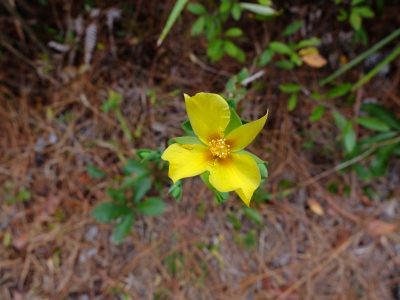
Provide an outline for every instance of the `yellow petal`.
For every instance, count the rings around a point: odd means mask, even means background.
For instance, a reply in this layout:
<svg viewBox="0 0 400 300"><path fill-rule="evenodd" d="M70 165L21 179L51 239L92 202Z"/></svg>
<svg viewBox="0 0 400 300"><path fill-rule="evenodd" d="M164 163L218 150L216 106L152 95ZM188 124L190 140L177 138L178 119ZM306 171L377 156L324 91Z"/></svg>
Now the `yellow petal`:
<svg viewBox="0 0 400 300"><path fill-rule="evenodd" d="M260 184L261 178L259 170L256 162L250 155L241 153L233 153L228 158L217 160L214 165L211 165L209 169L210 174L209 179L210 182L218 191L223 192L236 191L245 204L249 205L253 194Z"/></svg>
<svg viewBox="0 0 400 300"><path fill-rule="evenodd" d="M227 103L220 95L209 93L199 93L191 97L185 94L186 109L193 129L196 135L206 144L213 139L223 138L223 133L230 120L230 111Z"/></svg>
<svg viewBox="0 0 400 300"><path fill-rule="evenodd" d="M261 118L257 120L240 126L235 129L228 134L225 139L227 143L231 146L231 150L234 151L242 150L252 142L262 129L264 126L268 116L268 112L266 115Z"/></svg>
<svg viewBox="0 0 400 300"><path fill-rule="evenodd" d="M205 172L208 166L208 162L212 159L211 155L207 147L199 144L187 145L181 145L176 143L169 146L163 153L161 158L169 162L169 171L168 176L175 182L183 178L195 176Z"/></svg>

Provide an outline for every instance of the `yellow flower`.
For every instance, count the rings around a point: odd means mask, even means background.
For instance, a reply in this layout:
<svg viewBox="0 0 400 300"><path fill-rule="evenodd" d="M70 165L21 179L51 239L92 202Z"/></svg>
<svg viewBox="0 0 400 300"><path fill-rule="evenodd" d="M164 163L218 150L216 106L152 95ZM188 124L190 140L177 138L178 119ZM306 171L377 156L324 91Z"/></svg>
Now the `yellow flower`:
<svg viewBox="0 0 400 300"><path fill-rule="evenodd" d="M231 120L231 112L227 103L220 95L209 93L199 93L192 97L184 94L187 113L193 130L197 137L177 138L178 143L170 145L163 153L162 159L169 162L169 177L175 182L183 178L199 175L207 171L209 172L209 182L215 189L221 192L235 191L248 207L254 192L260 184L261 178L258 166L253 156L243 149L251 143L262 129L267 119L267 114L258 120L242 125L233 129L229 124Z"/></svg>

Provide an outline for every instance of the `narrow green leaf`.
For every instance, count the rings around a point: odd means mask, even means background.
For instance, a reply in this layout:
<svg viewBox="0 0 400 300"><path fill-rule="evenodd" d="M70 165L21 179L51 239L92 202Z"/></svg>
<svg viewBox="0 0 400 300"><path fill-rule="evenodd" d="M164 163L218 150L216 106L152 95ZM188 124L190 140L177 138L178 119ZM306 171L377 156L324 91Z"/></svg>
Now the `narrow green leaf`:
<svg viewBox="0 0 400 300"><path fill-rule="evenodd" d="M395 114L393 112L378 104L373 103L369 103L367 104L363 104L361 108L362 110L366 112L371 116L375 117L385 123L392 128L396 130L400 131L400 119L396 118Z"/></svg>
<svg viewBox="0 0 400 300"><path fill-rule="evenodd" d="M231 12L232 18L236 21L238 21L240 19L241 15L242 9L239 3L234 3L232 7Z"/></svg>
<svg viewBox="0 0 400 300"><path fill-rule="evenodd" d="M284 43L276 41L274 41L269 44L270 50L271 48L274 52L279 53L285 55L292 55L294 51L287 45Z"/></svg>
<svg viewBox="0 0 400 300"><path fill-rule="evenodd" d="M351 10L358 15L362 16L364 18L372 18L374 17L374 13L370 8L366 6L361 6L363 7L356 7Z"/></svg>
<svg viewBox="0 0 400 300"><path fill-rule="evenodd" d="M361 16L356 12L353 10L350 15L349 21L353 28L358 31L361 28L362 20Z"/></svg>
<svg viewBox="0 0 400 300"><path fill-rule="evenodd" d="M321 119L325 112L325 107L321 105L317 106L316 106L310 116L309 119L311 122L315 122Z"/></svg>
<svg viewBox="0 0 400 300"><path fill-rule="evenodd" d="M239 28L235 27L231 27L233 28L230 28L225 32L225 36L228 37L238 37L243 35L243 31Z"/></svg>
<svg viewBox="0 0 400 300"><path fill-rule="evenodd" d="M259 225L263 223L263 218L261 214L256 210L248 207L243 207L243 210L245 214L249 219L253 221L257 224L259 224Z"/></svg>
<svg viewBox="0 0 400 300"><path fill-rule="evenodd" d="M252 3L242 2L240 4L241 8L257 14L259 15L266 16L272 16L277 14L277 11L274 9L268 6Z"/></svg>
<svg viewBox="0 0 400 300"><path fill-rule="evenodd" d="M203 4L197 3L189 3L187 7L187 10L193 14L196 15L201 15L207 13L207 11Z"/></svg>
<svg viewBox="0 0 400 300"><path fill-rule="evenodd" d="M356 145L356 134L353 128L353 124L349 121L348 120L342 132L343 136L343 141L345 149L348 153L351 153L354 149Z"/></svg>
<svg viewBox="0 0 400 300"><path fill-rule="evenodd" d="M286 84L281 84L279 87L280 91L284 92L285 93L297 93L301 90L301 86L299 84L295 83L284 83Z"/></svg>
<svg viewBox="0 0 400 300"><path fill-rule="evenodd" d="M149 173L150 171L146 163L141 162L133 159L128 159L125 164L123 168L123 172L125 175L129 175L134 174L138 177Z"/></svg>
<svg viewBox="0 0 400 300"><path fill-rule="evenodd" d="M139 212L146 216L157 216L163 213L166 207L166 205L162 198L156 197L152 197L138 204L137 208Z"/></svg>
<svg viewBox="0 0 400 300"><path fill-rule="evenodd" d="M232 42L228 40L224 42L224 48L227 54L232 57L238 60L239 62L244 63L245 61L245 53L236 45Z"/></svg>
<svg viewBox="0 0 400 300"><path fill-rule="evenodd" d="M346 119L340 112L336 111L332 111L332 116L333 116L337 127L341 130L343 130L345 127L347 123L347 121Z"/></svg>
<svg viewBox="0 0 400 300"><path fill-rule="evenodd" d="M297 50L308 47L316 47L320 45L321 44L321 40L319 38L313 37L314 38L306 39L302 40L295 45L295 49Z"/></svg>
<svg viewBox="0 0 400 300"><path fill-rule="evenodd" d="M182 182L183 181L179 180L176 182L169 188L168 193L172 195L177 201L180 201L182 197L183 188L182 186Z"/></svg>
<svg viewBox="0 0 400 300"><path fill-rule="evenodd" d="M303 21L301 20L296 20L287 26L284 30L282 34L284 35L282 36L288 36L293 34L299 30L300 30L303 25Z"/></svg>
<svg viewBox="0 0 400 300"><path fill-rule="evenodd" d="M225 130L225 135L226 135L233 130L238 127L242 125L242 122L240 118L236 112L233 108L230 108L231 115L230 116L230 121L228 125Z"/></svg>
<svg viewBox="0 0 400 300"><path fill-rule="evenodd" d="M224 46L225 44L223 40L219 39L215 39L210 42L207 49L207 54L210 58L212 61L216 61L220 59L224 54Z"/></svg>
<svg viewBox="0 0 400 300"><path fill-rule="evenodd" d="M395 137L399 134L397 132L389 131L387 132L382 132L372 136L368 136L364 138L361 140L360 141L361 144L366 145L378 143Z"/></svg>
<svg viewBox="0 0 400 300"><path fill-rule="evenodd" d="M115 225L112 235L112 238L113 242L118 244L121 243L124 238L129 235L130 232L134 221L134 217L132 213L129 214L124 216L123 216L118 224Z"/></svg>
<svg viewBox="0 0 400 300"><path fill-rule="evenodd" d="M150 191L152 184L152 178L150 177L151 176L145 175L138 178L134 181L133 192L133 201L136 202L140 201L146 194L149 190Z"/></svg>
<svg viewBox="0 0 400 300"><path fill-rule="evenodd" d="M201 34L203 31L205 26L206 18L204 16L200 16L194 23L192 26L191 31L191 35L194 36Z"/></svg>
<svg viewBox="0 0 400 300"><path fill-rule="evenodd" d="M352 86L352 84L350 83L345 83L338 86L333 87L332 89L328 91L327 96L328 98L332 99L346 95L351 90Z"/></svg>
<svg viewBox="0 0 400 300"><path fill-rule="evenodd" d="M276 66L282 69L286 70L290 70L294 68L295 66L295 64L289 60L280 60L276 62Z"/></svg>
<svg viewBox="0 0 400 300"><path fill-rule="evenodd" d="M185 6L188 0L177 0L171 12L168 17L167 21L157 42L157 46L160 46L172 28Z"/></svg>
<svg viewBox="0 0 400 300"><path fill-rule="evenodd" d="M259 59L259 66L262 67L263 67L269 63L272 59L274 55L274 51L272 49L268 48L267 49L263 51Z"/></svg>
<svg viewBox="0 0 400 300"><path fill-rule="evenodd" d="M298 97L297 94L291 94L287 105L288 111L293 111L297 106L298 101Z"/></svg>
<svg viewBox="0 0 400 300"><path fill-rule="evenodd" d="M358 123L364 127L369 129L377 131L381 131L385 132L390 130L390 127L385 123L376 118L370 117L358 117L357 120Z"/></svg>
<svg viewBox="0 0 400 300"><path fill-rule="evenodd" d="M398 144L394 144L388 145L382 147L377 150L375 155L371 162L371 170L373 175L377 177L382 176L384 176L387 170L389 160L395 149L399 144L398 142Z"/></svg>

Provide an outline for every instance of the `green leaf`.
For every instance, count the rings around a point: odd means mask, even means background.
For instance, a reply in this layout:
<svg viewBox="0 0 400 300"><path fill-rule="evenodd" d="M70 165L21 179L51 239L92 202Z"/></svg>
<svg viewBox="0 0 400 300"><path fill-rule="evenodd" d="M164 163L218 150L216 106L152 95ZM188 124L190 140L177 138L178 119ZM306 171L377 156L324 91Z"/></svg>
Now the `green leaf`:
<svg viewBox="0 0 400 300"><path fill-rule="evenodd" d="M235 27L231 27L233 28L230 28L225 32L225 36L228 37L238 37L243 35L243 31L239 28Z"/></svg>
<svg viewBox="0 0 400 300"><path fill-rule="evenodd" d="M383 132L372 136L368 136L359 141L361 142L360 143L367 145L377 143L393 138L399 134L397 132L389 131L387 132Z"/></svg>
<svg viewBox="0 0 400 300"><path fill-rule="evenodd" d="M388 165L390 157L393 153L395 149L399 144L398 142L397 144L393 144L384 146L378 149L372 161L371 162L371 171L373 175L377 177L385 175Z"/></svg>
<svg viewBox="0 0 400 300"><path fill-rule="evenodd" d="M152 179L150 176L146 175L145 175L138 178L134 181L133 190L133 201L136 202L140 201L146 194L149 190L150 191L152 184Z"/></svg>
<svg viewBox="0 0 400 300"><path fill-rule="evenodd" d="M350 83L345 83L338 86L333 87L332 89L328 91L327 96L328 98L332 99L346 95L351 89L352 88L352 84Z"/></svg>
<svg viewBox="0 0 400 300"><path fill-rule="evenodd" d="M131 213L122 217L120 221L115 226L112 234L112 238L113 242L118 244L122 242L122 241L130 232L134 221L134 217L132 213Z"/></svg>
<svg viewBox="0 0 400 300"><path fill-rule="evenodd" d="M309 119L311 122L315 122L321 119L325 112L325 107L321 105L317 106L316 106L310 116Z"/></svg>
<svg viewBox="0 0 400 300"><path fill-rule="evenodd" d="M241 8L257 14L259 15L266 16L272 16L276 14L277 14L276 10L268 6L258 4L243 2L241 3L240 4Z"/></svg>
<svg viewBox="0 0 400 300"><path fill-rule="evenodd" d="M206 14L207 12L206 8L201 4L199 3L189 3L187 7L187 10L193 14L195 15L199 15Z"/></svg>
<svg viewBox="0 0 400 300"><path fill-rule="evenodd" d="M212 61L216 61L220 59L224 54L224 46L225 44L223 40L219 39L215 39L210 42L207 49L207 54L210 58Z"/></svg>
<svg viewBox="0 0 400 300"><path fill-rule="evenodd" d="M95 166L91 164L86 166L86 170L89 176L94 179L100 179L106 176L106 173L100 169Z"/></svg>
<svg viewBox="0 0 400 300"><path fill-rule="evenodd" d="M245 53L236 45L232 42L227 40L227 41L224 42L224 48L227 54L232 57L238 60L239 62L244 63L246 58L245 55Z"/></svg>
<svg viewBox="0 0 400 300"><path fill-rule="evenodd" d="M274 55L274 51L272 49L268 48L267 49L263 51L259 59L259 66L262 67L263 67L269 63L272 59Z"/></svg>
<svg viewBox="0 0 400 300"><path fill-rule="evenodd" d="M236 112L233 108L230 108L230 113L231 113L230 117L230 121L228 125L225 130L225 135L226 135L233 130L238 127L242 125L242 122L240 118Z"/></svg>
<svg viewBox="0 0 400 300"><path fill-rule="evenodd" d="M161 152L156 150L148 149L137 149L136 152L137 156L144 161L156 161L161 159Z"/></svg>
<svg viewBox="0 0 400 300"><path fill-rule="evenodd" d="M123 168L123 173L126 175L130 175L134 173L138 177L149 173L150 171L147 165L147 164L144 163L133 159L128 159L126 163Z"/></svg>
<svg viewBox="0 0 400 300"><path fill-rule="evenodd" d="M313 38L301 40L300 42L295 45L295 48L296 50L308 47L316 47L320 45L321 44L321 40L319 38L313 37Z"/></svg>
<svg viewBox="0 0 400 300"><path fill-rule="evenodd" d="M345 149L348 153L351 153L354 149L356 145L356 134L353 128L353 125L351 121L347 121L342 133L343 135L343 141Z"/></svg>
<svg viewBox="0 0 400 300"><path fill-rule="evenodd" d="M180 137L177 137L173 138L174 141L180 144L202 144L202 142L195 136L184 136Z"/></svg>
<svg viewBox="0 0 400 300"><path fill-rule="evenodd" d="M261 178L263 180L267 178L268 176L268 170L266 166L266 163L258 163L257 165L259 169Z"/></svg>
<svg viewBox="0 0 400 300"><path fill-rule="evenodd" d="M390 130L390 127L385 123L376 118L372 117L358 117L357 120L358 123L364 127L369 129L377 131L381 131L385 132Z"/></svg>
<svg viewBox="0 0 400 300"><path fill-rule="evenodd" d="M352 9L352 12L356 13L358 15L362 16L364 18L372 18L374 17L374 13L370 8L366 6L361 6L363 7L356 7Z"/></svg>
<svg viewBox="0 0 400 300"><path fill-rule="evenodd" d="M240 19L241 15L242 9L239 3L234 3L232 7L231 12L232 18L236 21L238 21Z"/></svg>
<svg viewBox="0 0 400 300"><path fill-rule="evenodd" d="M119 204L123 204L126 202L125 193L123 189L121 189L109 188L108 190L107 188L107 193L113 200Z"/></svg>
<svg viewBox="0 0 400 300"><path fill-rule="evenodd" d="M129 214L131 211L128 207L120 205L118 205L112 202L106 202L99 204L94 208L92 212L92 216L98 221L104 223L108 223L119 217L123 215Z"/></svg>
<svg viewBox="0 0 400 300"><path fill-rule="evenodd" d="M109 90L107 101L102 104L102 110L106 113L110 111L110 110L114 110L118 108L120 105L123 99L122 95L119 93L115 91L111 90Z"/></svg>
<svg viewBox="0 0 400 300"><path fill-rule="evenodd" d="M177 201L180 201L182 197L183 188L182 186L182 182L183 181L179 180L176 182L169 188L168 193L172 195Z"/></svg>
<svg viewBox="0 0 400 300"><path fill-rule="evenodd" d="M280 61L276 62L276 66L282 69L286 70L290 70L294 68L295 66L296 65L292 62L288 60L278 60Z"/></svg>
<svg viewBox="0 0 400 300"><path fill-rule="evenodd" d="M139 212L146 216L157 216L163 213L166 207L166 205L162 198L156 197L151 197L137 205L137 208Z"/></svg>
<svg viewBox="0 0 400 300"><path fill-rule="evenodd" d="M350 23L354 29L358 31L361 28L362 20L361 16L356 12L353 10L350 15L350 20L349 18Z"/></svg>
<svg viewBox="0 0 400 300"><path fill-rule="evenodd" d="M371 180L372 178L372 174L370 170L364 166L360 164L355 164L354 167L353 167L356 172L357 176L360 180L367 181Z"/></svg>
<svg viewBox="0 0 400 300"><path fill-rule="evenodd" d="M360 4L362 4L366 1L364 0L352 0L351 2L351 6L356 6Z"/></svg>
<svg viewBox="0 0 400 300"><path fill-rule="evenodd" d="M271 48L274 52L285 55L292 55L294 51L287 45L284 43L276 41L269 43L270 50Z"/></svg>
<svg viewBox="0 0 400 300"><path fill-rule="evenodd" d="M204 16L200 16L194 23L192 26L191 31L191 35L194 36L201 34L203 32L205 25L206 18Z"/></svg>
<svg viewBox="0 0 400 300"><path fill-rule="evenodd" d="M175 4L173 8L168 17L167 21L157 42L157 45L160 46L172 28L178 18L182 12L188 0L176 0Z"/></svg>
<svg viewBox="0 0 400 300"><path fill-rule="evenodd" d="M366 112L371 116L378 118L392 128L400 131L400 120L399 118L398 120L393 112L378 104L370 103L366 104L363 104L361 108L362 110Z"/></svg>
<svg viewBox="0 0 400 300"><path fill-rule="evenodd" d="M301 20L296 20L287 26L284 30L282 34L284 35L282 36L288 36L293 34L299 30L300 30L303 25L303 21Z"/></svg>
<svg viewBox="0 0 400 300"><path fill-rule="evenodd" d="M257 224L259 224L259 225L263 223L263 218L261 214L256 210L248 207L244 207L243 210L245 214L249 219L253 221Z"/></svg>
<svg viewBox="0 0 400 300"><path fill-rule="evenodd" d="M298 97L297 94L291 94L290 98L289 98L287 106L288 110L289 111L293 111L297 106L298 101Z"/></svg>
<svg viewBox="0 0 400 300"><path fill-rule="evenodd" d="M190 136L195 136L195 135L190 122L191 121L187 120L183 123L182 122L182 126L181 126L185 133L186 134Z"/></svg>
<svg viewBox="0 0 400 300"><path fill-rule="evenodd" d="M281 84L279 87L280 91L284 92L285 93L297 93L301 90L301 86L299 84L295 83L287 83L285 84Z"/></svg>
<svg viewBox="0 0 400 300"><path fill-rule="evenodd" d="M333 116L337 127L341 130L343 130L345 127L347 123L347 121L346 119L340 112L336 111L332 111L332 116Z"/></svg>

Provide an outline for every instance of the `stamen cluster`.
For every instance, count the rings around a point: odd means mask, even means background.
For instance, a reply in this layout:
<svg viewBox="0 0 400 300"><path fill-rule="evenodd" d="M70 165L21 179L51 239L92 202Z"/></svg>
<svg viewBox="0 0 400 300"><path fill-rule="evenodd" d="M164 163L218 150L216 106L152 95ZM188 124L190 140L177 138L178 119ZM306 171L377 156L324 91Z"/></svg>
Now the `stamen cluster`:
<svg viewBox="0 0 400 300"><path fill-rule="evenodd" d="M209 142L209 148L210 152L214 155L212 156L220 158L225 158L229 155L231 151L230 149L230 145L226 143L225 139L221 138L219 139L214 139Z"/></svg>

